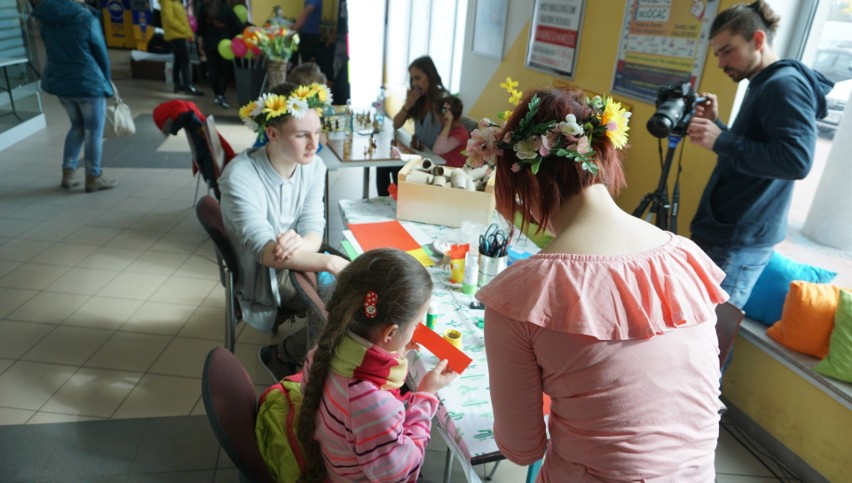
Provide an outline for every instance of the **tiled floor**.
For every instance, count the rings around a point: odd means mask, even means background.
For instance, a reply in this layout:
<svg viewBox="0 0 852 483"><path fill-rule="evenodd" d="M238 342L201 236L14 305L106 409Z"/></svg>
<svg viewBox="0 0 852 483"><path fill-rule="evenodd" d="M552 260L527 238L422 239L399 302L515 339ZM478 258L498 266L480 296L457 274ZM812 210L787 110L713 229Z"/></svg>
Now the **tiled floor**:
<svg viewBox="0 0 852 483"><path fill-rule="evenodd" d="M44 96L48 128L0 153L0 481L96 480L101 481L237 481L235 470L220 452L207 426L200 394L200 377L204 355L222 341L224 301L211 244L197 222L192 206L195 183L189 168L189 154L184 165L169 169L107 168L104 173L122 183L114 190L90 194L58 188L62 145L69 123L55 96ZM156 104L175 97L163 82L130 79L127 51L111 51L115 80L134 113L150 112ZM771 472L723 430L717 454L718 481L760 481L772 478ZM236 351L259 390L272 382L254 358L258 347L275 339L246 328L239 333ZM342 171L331 176L332 207L338 199L360 197L361 170ZM436 437L429 449L423 477L440 481L444 459L443 444ZM220 131L238 150L249 145L254 138L243 126L219 122ZM506 462L499 465L493 481L522 481L526 470ZM148 149L189 150L183 137L158 140ZM336 209L332 209L331 242L339 242L342 223ZM223 113L208 96L195 100L205 113ZM463 480L456 467L455 481Z"/></svg>

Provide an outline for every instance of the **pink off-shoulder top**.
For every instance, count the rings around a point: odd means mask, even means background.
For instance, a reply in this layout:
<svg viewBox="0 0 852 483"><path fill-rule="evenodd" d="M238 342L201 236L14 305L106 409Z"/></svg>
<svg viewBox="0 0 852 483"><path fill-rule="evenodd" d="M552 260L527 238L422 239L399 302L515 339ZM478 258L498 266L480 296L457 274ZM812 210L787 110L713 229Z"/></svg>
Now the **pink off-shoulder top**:
<svg viewBox="0 0 852 483"><path fill-rule="evenodd" d="M719 285L725 274L690 240L674 235L664 246L638 254L614 256L579 255L543 253L514 264L478 292L477 298L485 304L485 338L497 443L506 458L525 466L546 456L538 481L714 481L714 455L718 435L719 383L718 343L715 333L715 306L729 298ZM546 431L542 409L542 393L551 397L551 410Z"/></svg>

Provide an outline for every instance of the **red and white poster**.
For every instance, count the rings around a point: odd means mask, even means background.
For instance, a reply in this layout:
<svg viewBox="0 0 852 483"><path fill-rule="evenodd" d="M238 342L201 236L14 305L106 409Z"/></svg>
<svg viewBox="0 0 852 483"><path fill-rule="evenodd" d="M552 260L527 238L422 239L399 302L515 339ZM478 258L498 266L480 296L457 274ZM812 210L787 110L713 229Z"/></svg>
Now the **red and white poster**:
<svg viewBox="0 0 852 483"><path fill-rule="evenodd" d="M526 61L528 67L569 78L573 77L578 49L580 32L585 0L536 0L533 15Z"/></svg>

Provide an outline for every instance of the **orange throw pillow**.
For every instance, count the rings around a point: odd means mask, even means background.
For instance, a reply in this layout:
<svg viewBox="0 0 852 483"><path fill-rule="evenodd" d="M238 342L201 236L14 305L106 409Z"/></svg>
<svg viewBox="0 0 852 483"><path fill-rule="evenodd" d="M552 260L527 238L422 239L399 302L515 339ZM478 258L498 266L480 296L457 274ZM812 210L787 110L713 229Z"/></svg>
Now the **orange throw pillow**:
<svg viewBox="0 0 852 483"><path fill-rule="evenodd" d="M828 354L830 337L834 324L834 317L838 306L840 287L832 285L812 283L801 281L795 281L790 284L790 290L785 301L782 314L782 318L768 329L767 334L780 344L794 351L814 356L821 359L825 358Z"/></svg>

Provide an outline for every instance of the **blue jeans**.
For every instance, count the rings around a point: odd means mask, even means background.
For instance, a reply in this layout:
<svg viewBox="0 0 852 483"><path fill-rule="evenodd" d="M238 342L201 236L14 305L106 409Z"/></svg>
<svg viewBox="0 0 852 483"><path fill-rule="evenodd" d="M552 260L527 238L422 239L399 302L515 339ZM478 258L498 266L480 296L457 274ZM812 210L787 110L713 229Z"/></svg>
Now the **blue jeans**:
<svg viewBox="0 0 852 483"><path fill-rule="evenodd" d="M754 247L734 248L708 244L699 239L693 237L693 241L725 272L726 276L721 285L730 297L729 302L741 309L746 303L758 278L769 261L774 249L774 246L762 247Z"/></svg>
<svg viewBox="0 0 852 483"><path fill-rule="evenodd" d="M59 97L60 102L66 111L71 122L71 127L65 139L63 159L63 169L76 170L81 150L85 143L85 152L84 157L86 176L96 177L101 174L102 138L106 114L106 99L102 97Z"/></svg>

